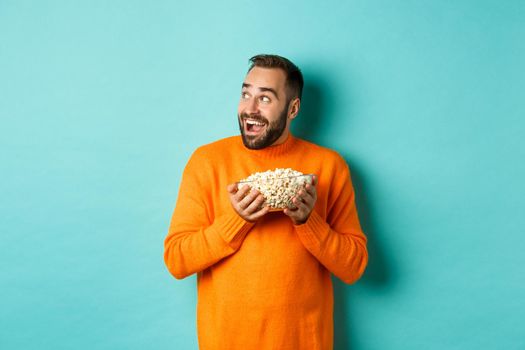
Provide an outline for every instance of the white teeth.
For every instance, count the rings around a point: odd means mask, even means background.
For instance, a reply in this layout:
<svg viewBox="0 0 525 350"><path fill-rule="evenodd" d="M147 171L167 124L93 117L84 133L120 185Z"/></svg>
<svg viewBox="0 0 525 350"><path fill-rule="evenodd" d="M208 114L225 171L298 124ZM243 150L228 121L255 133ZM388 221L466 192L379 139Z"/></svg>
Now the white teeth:
<svg viewBox="0 0 525 350"><path fill-rule="evenodd" d="M247 123L253 125L264 126L264 123L258 121L252 120L247 119L246 122Z"/></svg>

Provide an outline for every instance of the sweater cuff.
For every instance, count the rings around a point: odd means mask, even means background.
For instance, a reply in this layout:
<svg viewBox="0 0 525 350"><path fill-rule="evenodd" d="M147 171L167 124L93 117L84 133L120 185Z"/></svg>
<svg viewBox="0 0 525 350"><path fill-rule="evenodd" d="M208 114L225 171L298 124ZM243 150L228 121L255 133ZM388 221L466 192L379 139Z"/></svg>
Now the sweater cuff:
<svg viewBox="0 0 525 350"><path fill-rule="evenodd" d="M314 210L313 210L305 223L300 225L294 225L295 229L303 243L308 247L320 249L323 245L331 229L324 219Z"/></svg>
<svg viewBox="0 0 525 350"><path fill-rule="evenodd" d="M220 237L232 248L236 250L239 248L249 230L253 227L254 223L246 221L235 212L233 211L220 217L216 220L216 224L215 228Z"/></svg>

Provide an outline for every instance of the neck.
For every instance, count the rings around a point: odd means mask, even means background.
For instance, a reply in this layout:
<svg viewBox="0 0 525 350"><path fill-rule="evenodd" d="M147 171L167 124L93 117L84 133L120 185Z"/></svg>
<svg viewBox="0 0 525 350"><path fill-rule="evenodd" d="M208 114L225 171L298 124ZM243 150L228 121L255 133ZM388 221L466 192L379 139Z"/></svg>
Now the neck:
<svg viewBox="0 0 525 350"><path fill-rule="evenodd" d="M270 147L272 146L276 146L282 144L287 140L290 133L288 129L285 129L281 135Z"/></svg>

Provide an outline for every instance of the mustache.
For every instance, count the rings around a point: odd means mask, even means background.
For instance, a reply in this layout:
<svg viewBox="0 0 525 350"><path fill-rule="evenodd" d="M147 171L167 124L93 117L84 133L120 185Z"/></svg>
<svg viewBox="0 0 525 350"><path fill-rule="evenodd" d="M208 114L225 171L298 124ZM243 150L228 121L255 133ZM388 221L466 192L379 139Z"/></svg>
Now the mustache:
<svg viewBox="0 0 525 350"><path fill-rule="evenodd" d="M240 116L241 120L251 119L253 120L267 124L269 124L268 120L260 115L261 114L253 114L241 113Z"/></svg>

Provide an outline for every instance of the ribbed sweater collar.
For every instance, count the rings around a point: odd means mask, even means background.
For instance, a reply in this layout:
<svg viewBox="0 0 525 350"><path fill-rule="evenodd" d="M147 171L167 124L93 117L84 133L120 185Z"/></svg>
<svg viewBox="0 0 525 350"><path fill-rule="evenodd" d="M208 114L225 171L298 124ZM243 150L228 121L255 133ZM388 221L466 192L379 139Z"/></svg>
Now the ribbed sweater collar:
<svg viewBox="0 0 525 350"><path fill-rule="evenodd" d="M279 157L291 152L296 144L296 138L289 132L287 139L281 144L267 147L263 149L257 150L253 150L245 147L242 141L242 137L240 135L238 138L238 142L243 151L250 155L262 158L270 159Z"/></svg>

